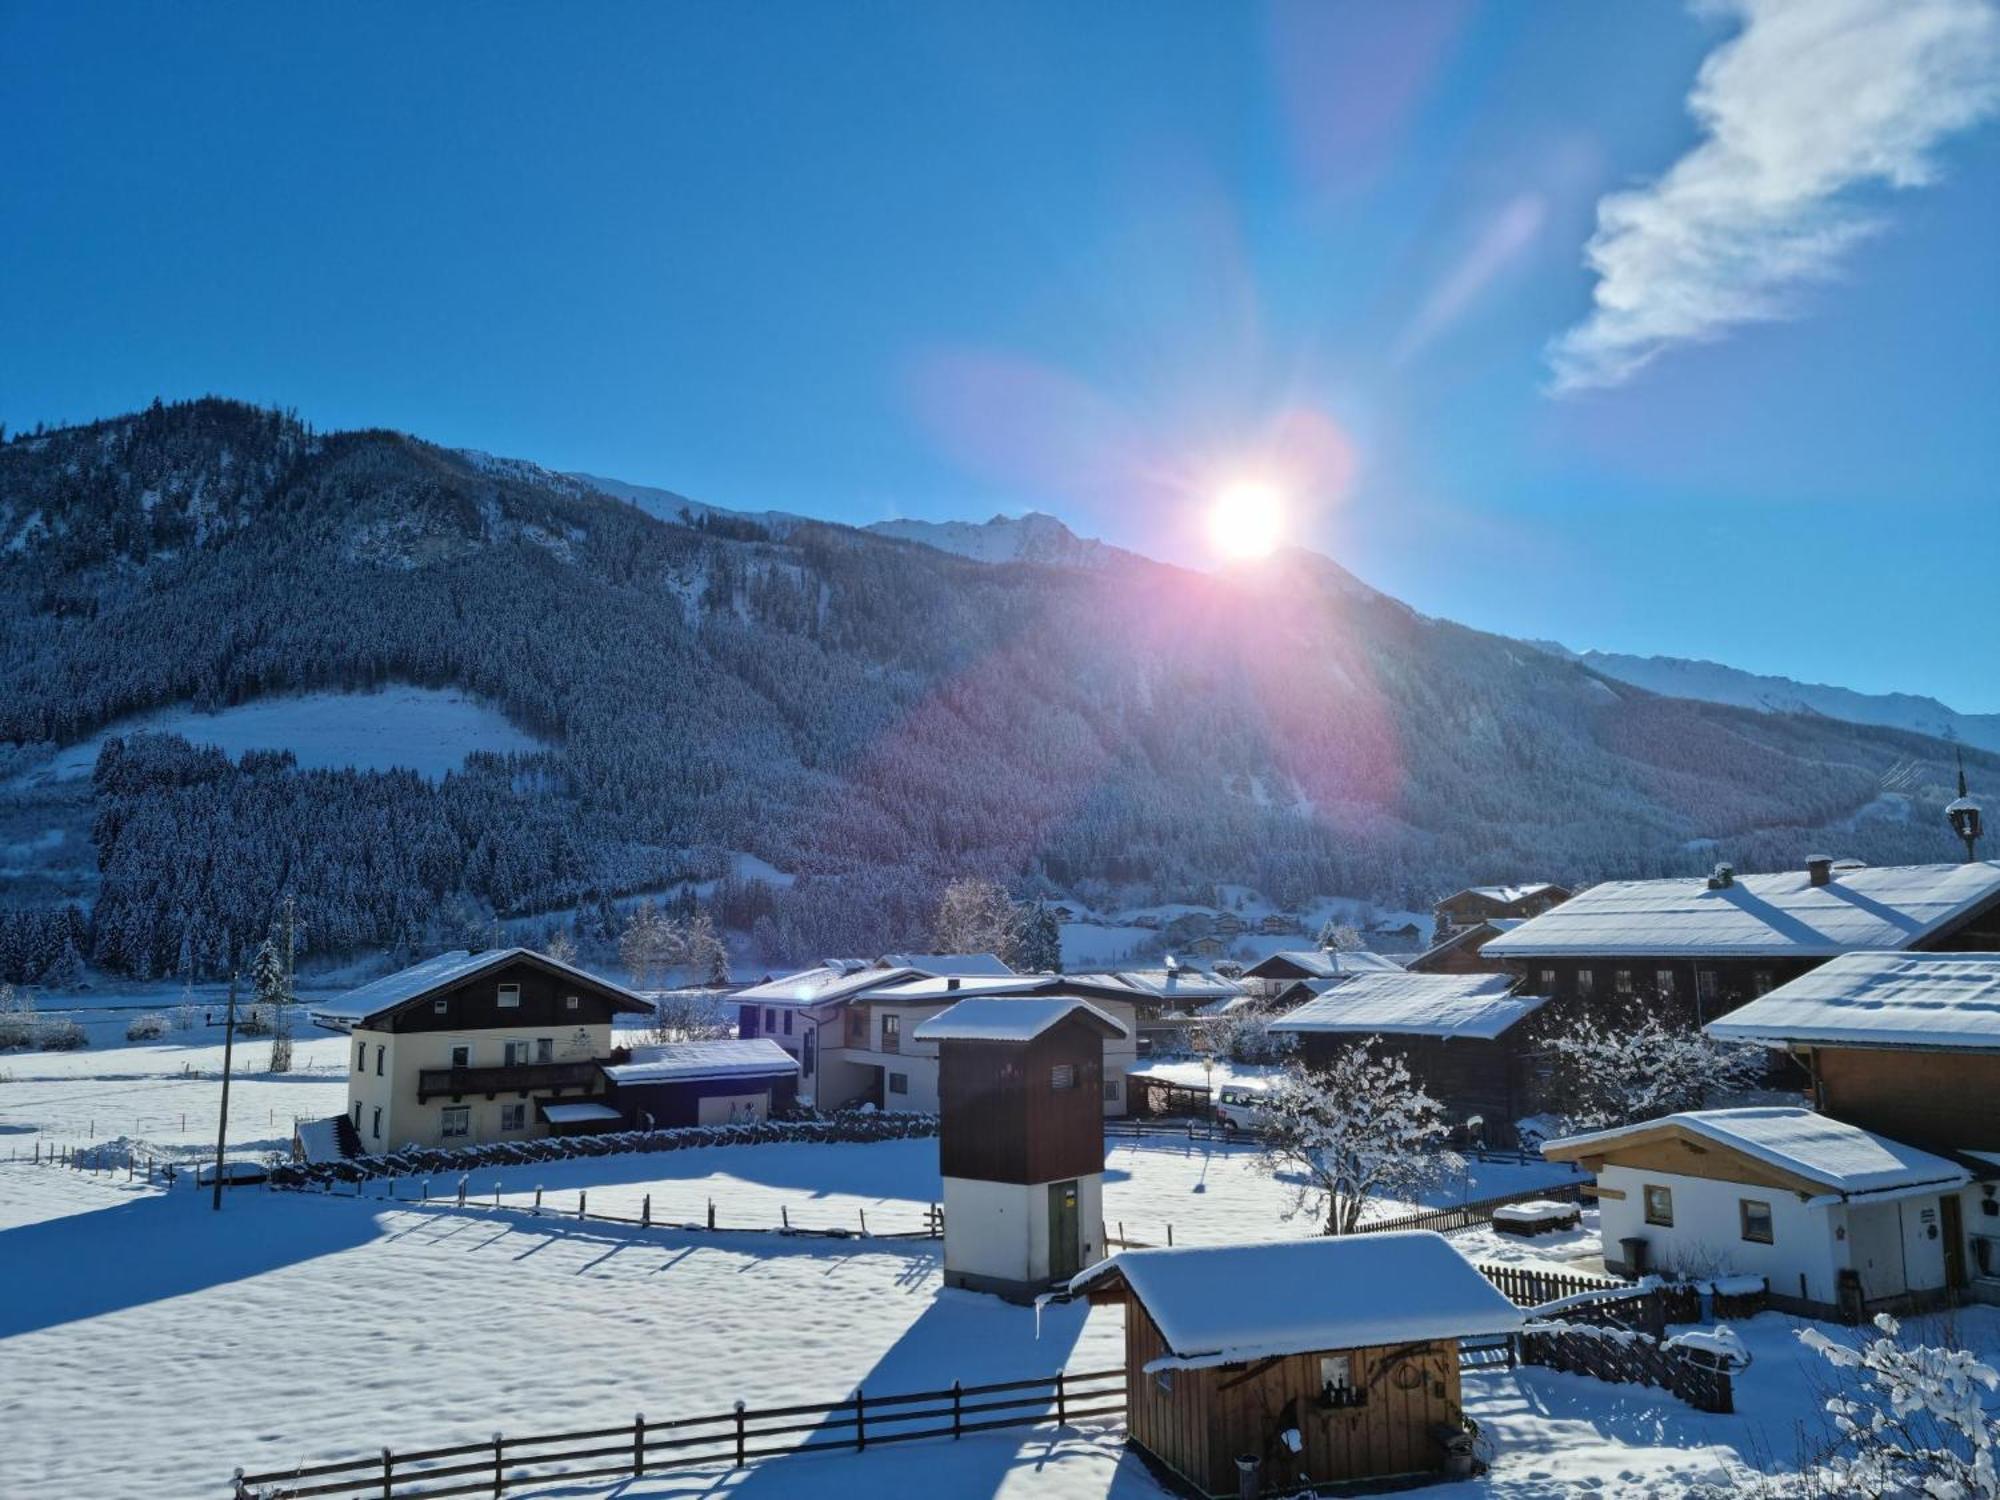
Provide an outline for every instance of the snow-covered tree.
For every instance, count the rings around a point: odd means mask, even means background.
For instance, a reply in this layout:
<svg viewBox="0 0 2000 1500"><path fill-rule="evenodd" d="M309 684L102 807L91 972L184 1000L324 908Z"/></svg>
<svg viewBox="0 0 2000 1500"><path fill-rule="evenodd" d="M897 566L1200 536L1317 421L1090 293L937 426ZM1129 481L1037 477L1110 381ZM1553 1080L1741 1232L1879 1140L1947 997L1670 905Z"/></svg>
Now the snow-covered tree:
<svg viewBox="0 0 2000 1500"><path fill-rule="evenodd" d="M729 982L728 953L707 910L697 907L685 920L675 924L673 939L676 962L701 977L702 982L712 986L726 986Z"/></svg>
<svg viewBox="0 0 2000 1500"><path fill-rule="evenodd" d="M1266 1137L1259 1164L1270 1177L1294 1185L1293 1213L1309 1212L1322 1217L1325 1234L1353 1233L1371 1196L1403 1197L1464 1166L1461 1158L1443 1147L1448 1130L1441 1104L1413 1080L1401 1056L1376 1053L1378 1038L1370 1038L1340 1051L1326 1069L1309 1069L1299 1062L1289 1066L1266 1096L1258 1117Z"/></svg>
<svg viewBox="0 0 2000 1500"><path fill-rule="evenodd" d="M721 1039L735 1036L735 1024L728 1010L713 996L680 991L668 991L656 999L653 1024L647 1039L656 1045L692 1040Z"/></svg>
<svg viewBox="0 0 2000 1500"><path fill-rule="evenodd" d="M1854 1348L1813 1327L1798 1331L1801 1341L1824 1356L1844 1377L1844 1385L1825 1402L1839 1437L1824 1465L1835 1492L1884 1500L1888 1497L1930 1497L1934 1500L1997 1500L2000 1487L2000 1371L1965 1350L1906 1343L1896 1319L1879 1313L1874 1321L1880 1335Z"/></svg>
<svg viewBox="0 0 2000 1500"><path fill-rule="evenodd" d="M38 1019L32 994L0 982L0 1050L29 1047L34 1044L38 1028Z"/></svg>
<svg viewBox="0 0 2000 1500"><path fill-rule="evenodd" d="M275 938L267 938L259 947L253 959L251 977L254 994L253 1013L260 1012L268 1019L271 1040L270 1073L285 1073L291 1071L292 1039L290 1008L292 999L284 957Z"/></svg>
<svg viewBox="0 0 2000 1500"><path fill-rule="evenodd" d="M646 897L633 907L618 938L618 953L634 989L650 988L662 960L662 950L666 937L663 919L651 899Z"/></svg>
<svg viewBox="0 0 2000 1500"><path fill-rule="evenodd" d="M1060 925L1053 912L1039 899L1016 908L1014 964L1025 971L1057 973L1062 969Z"/></svg>
<svg viewBox="0 0 2000 1500"><path fill-rule="evenodd" d="M1205 1048L1215 1057L1246 1064L1266 1064L1284 1060L1295 1047L1294 1037L1288 1033L1273 1034L1269 1028L1270 1017L1242 1011L1216 1016L1204 1028Z"/></svg>
<svg viewBox="0 0 2000 1500"><path fill-rule="evenodd" d="M1714 1041L1701 1032L1679 1028L1636 1008L1609 1020L1584 1014L1547 1038L1545 1044L1555 1064L1565 1129L1583 1131L1618 1127L1702 1106L1711 1095L1751 1083L1765 1064L1762 1049Z"/></svg>
<svg viewBox="0 0 2000 1500"><path fill-rule="evenodd" d="M1336 952L1359 951L1365 948L1365 941L1359 930L1352 925L1331 917L1322 925L1316 941L1319 948Z"/></svg>
<svg viewBox="0 0 2000 1500"><path fill-rule="evenodd" d="M541 946L541 950L545 956L559 963L574 964L577 956L576 944L569 931L559 927L551 927Z"/></svg>
<svg viewBox="0 0 2000 1500"><path fill-rule="evenodd" d="M935 951L942 953L992 953L1011 963L1017 956L1015 904L998 882L975 878L962 878L947 885L939 900L932 922L932 940Z"/></svg>

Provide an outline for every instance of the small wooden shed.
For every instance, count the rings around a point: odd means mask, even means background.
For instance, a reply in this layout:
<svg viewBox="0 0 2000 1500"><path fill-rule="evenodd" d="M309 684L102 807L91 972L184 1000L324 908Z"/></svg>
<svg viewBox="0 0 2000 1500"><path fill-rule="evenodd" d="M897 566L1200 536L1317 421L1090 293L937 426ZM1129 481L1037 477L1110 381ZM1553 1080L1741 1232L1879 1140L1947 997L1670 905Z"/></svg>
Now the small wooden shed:
<svg viewBox="0 0 2000 1500"><path fill-rule="evenodd" d="M769 1038L690 1041L634 1048L628 1061L601 1066L608 1085L607 1103L624 1120L624 1128L645 1129L752 1122L789 1110L796 1097L800 1062Z"/></svg>
<svg viewBox="0 0 2000 1500"><path fill-rule="evenodd" d="M1096 1301L1124 1300L1128 1439L1175 1480L1200 1496L1223 1497L1445 1472L1452 1447L1445 1437L1462 1433L1457 1340L1510 1333L1521 1327L1523 1313L1438 1234L1415 1231L1261 1244L1127 1251L1077 1275L1069 1286ZM1253 1468L1253 1487L1245 1490L1241 1459Z"/></svg>

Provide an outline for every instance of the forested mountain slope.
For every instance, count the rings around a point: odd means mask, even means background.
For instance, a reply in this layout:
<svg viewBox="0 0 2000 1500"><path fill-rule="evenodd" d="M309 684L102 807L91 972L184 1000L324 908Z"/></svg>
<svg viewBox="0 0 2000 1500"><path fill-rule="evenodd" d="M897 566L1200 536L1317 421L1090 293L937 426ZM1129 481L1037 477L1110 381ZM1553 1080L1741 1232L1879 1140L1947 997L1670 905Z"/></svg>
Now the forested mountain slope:
<svg viewBox="0 0 2000 1500"><path fill-rule="evenodd" d="M801 875L789 890L726 884L717 898L777 956L882 950L915 940L938 882L968 872L1101 901L1206 897L1217 882L1244 882L1283 902L1334 892L1412 906L1463 880L1547 876L1572 881L1697 869L1720 850L1750 868L1799 858L1816 845L1876 861L1949 858L1944 747L1909 733L1655 697L1523 645L1417 615L1308 553L1216 578L1130 557L1114 569L985 565L906 541L809 521L772 529L721 511L668 520L531 465L456 453L390 431L314 434L287 416L211 399L13 440L0 447L0 731L17 767L141 708L400 681L475 690L553 747L539 754L478 757L440 784L401 774L295 770L281 755L229 760L173 741L140 738L106 749L94 787L101 884L90 940L100 961L141 972L219 968L261 934L281 891L295 892L319 947L423 941L445 920L537 911L723 870L735 850Z"/></svg>

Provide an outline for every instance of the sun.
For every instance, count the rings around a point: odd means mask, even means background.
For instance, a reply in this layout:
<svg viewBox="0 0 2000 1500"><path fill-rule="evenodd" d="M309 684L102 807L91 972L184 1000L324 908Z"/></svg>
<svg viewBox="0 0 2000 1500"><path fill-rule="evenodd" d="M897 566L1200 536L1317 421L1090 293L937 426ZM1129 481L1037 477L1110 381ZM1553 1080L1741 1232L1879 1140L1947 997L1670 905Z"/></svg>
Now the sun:
<svg viewBox="0 0 2000 1500"><path fill-rule="evenodd" d="M1261 558L1272 552L1285 539L1287 519L1285 499L1277 489L1265 483L1246 481L1231 484L1219 492L1209 506L1207 525L1211 544L1224 559L1237 560Z"/></svg>

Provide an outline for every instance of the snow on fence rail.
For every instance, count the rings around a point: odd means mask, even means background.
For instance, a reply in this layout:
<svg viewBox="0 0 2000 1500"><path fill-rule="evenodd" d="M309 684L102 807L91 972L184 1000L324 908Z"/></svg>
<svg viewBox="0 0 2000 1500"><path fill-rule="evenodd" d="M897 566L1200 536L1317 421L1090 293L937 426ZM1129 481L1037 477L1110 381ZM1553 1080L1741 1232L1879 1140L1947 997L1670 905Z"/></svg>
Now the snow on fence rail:
<svg viewBox="0 0 2000 1500"><path fill-rule="evenodd" d="M938 1129L937 1115L910 1113L856 1113L827 1118L776 1120L489 1143L454 1149L411 1147L396 1152L317 1163L290 1162L273 1169L273 1184L286 1187L315 1186L334 1181L354 1182L369 1178L443 1174L485 1167L520 1165L631 1153L646 1154L712 1146L793 1142L866 1143L935 1136Z"/></svg>
<svg viewBox="0 0 2000 1500"><path fill-rule="evenodd" d="M1661 1387L1702 1412L1733 1413L1733 1383L1729 1371L1706 1361L1686 1349L1665 1345L1657 1335L1635 1329L1554 1323L1530 1324L1515 1336L1518 1361L1619 1383L1639 1383Z"/></svg>
<svg viewBox="0 0 2000 1500"><path fill-rule="evenodd" d="M1367 1220L1356 1227L1355 1233L1375 1233L1399 1230L1428 1229L1446 1234L1490 1225L1494 1209L1521 1202L1546 1199L1573 1200L1581 1197L1581 1182L1540 1187L1453 1206L1420 1211L1391 1218Z"/></svg>
<svg viewBox="0 0 2000 1500"><path fill-rule="evenodd" d="M299 1500L315 1496L418 1500L473 1494L500 1496L512 1488L562 1481L640 1476L702 1466L738 1467L797 1454L836 1450L858 1452L879 1444L1125 1416L1125 1371L1121 1368L927 1391L868 1396L860 1387L845 1401L750 1409L740 1400L727 1412L655 1422L637 1414L629 1424L534 1436L495 1435L488 1441L399 1453L386 1446L371 1457L253 1473L235 1471L231 1500Z"/></svg>

